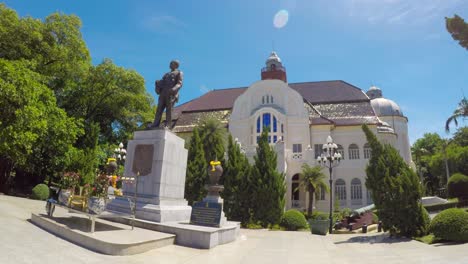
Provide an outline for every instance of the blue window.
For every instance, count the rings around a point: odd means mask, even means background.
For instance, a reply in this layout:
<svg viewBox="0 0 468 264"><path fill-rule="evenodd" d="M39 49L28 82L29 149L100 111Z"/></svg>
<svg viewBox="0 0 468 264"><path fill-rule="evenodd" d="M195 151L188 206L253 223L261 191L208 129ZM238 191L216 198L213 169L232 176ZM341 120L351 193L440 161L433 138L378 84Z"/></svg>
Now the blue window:
<svg viewBox="0 0 468 264"><path fill-rule="evenodd" d="M259 129L261 129L260 124L260 117L258 117L257 120L257 129L256 127L257 133L260 133L261 130Z"/></svg>
<svg viewBox="0 0 468 264"><path fill-rule="evenodd" d="M263 127L267 127L267 130L270 131L271 129L271 114L269 113L264 113L262 117L263 121Z"/></svg>
<svg viewBox="0 0 468 264"><path fill-rule="evenodd" d="M275 116L273 116L273 132L276 133L277 131L277 120Z"/></svg>
<svg viewBox="0 0 468 264"><path fill-rule="evenodd" d="M277 136L275 136L277 135L273 136L273 143L276 143L277 141Z"/></svg>

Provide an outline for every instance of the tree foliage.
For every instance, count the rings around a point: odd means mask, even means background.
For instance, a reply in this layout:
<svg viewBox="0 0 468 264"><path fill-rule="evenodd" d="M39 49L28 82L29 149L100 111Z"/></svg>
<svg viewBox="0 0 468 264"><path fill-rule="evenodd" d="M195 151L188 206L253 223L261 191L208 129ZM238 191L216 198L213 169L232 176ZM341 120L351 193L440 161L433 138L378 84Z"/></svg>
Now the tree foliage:
<svg viewBox="0 0 468 264"><path fill-rule="evenodd" d="M199 135L198 128L195 128L191 139L189 145L188 152L187 173L185 185L185 197L188 201L191 206L194 202L202 200L206 194L205 185L207 178L207 170L208 164L205 159L202 141Z"/></svg>
<svg viewBox="0 0 468 264"><path fill-rule="evenodd" d="M230 134L228 137L228 149L227 153L228 158L224 167L223 179L224 189L222 196L224 200L224 210L228 219L239 221L246 223L250 217L250 209L253 203L250 183L251 179L250 174L252 169L245 154L241 152L241 149L238 143L234 141Z"/></svg>
<svg viewBox="0 0 468 264"><path fill-rule="evenodd" d="M200 132L200 136L202 141L206 160L207 164L211 161L217 160L224 164L225 141L227 132L225 127L221 123L218 119L214 118L207 118L202 120L199 126Z"/></svg>
<svg viewBox="0 0 468 264"><path fill-rule="evenodd" d="M450 130L450 125L453 121L457 127L458 125L458 119L460 118L464 118L468 117L468 100L465 96L459 103L458 106L451 116L447 119L445 127L445 128L448 133Z"/></svg>
<svg viewBox="0 0 468 264"><path fill-rule="evenodd" d="M379 214L379 219L382 220L384 228L388 230L393 234L401 235L410 237L424 235L429 224L427 214L421 204L422 189L417 176L404 161L396 149L389 145L382 145L370 129L364 124L363 129L372 151L372 155L366 170L366 186L371 192L372 197Z"/></svg>
<svg viewBox="0 0 468 264"><path fill-rule="evenodd" d="M102 147L126 141L134 130L151 120L152 114L151 98L145 89L143 78L135 71L116 66L111 60L105 59L100 65L92 66L88 49L81 35L81 22L78 16L53 13L42 20L29 17L19 17L17 13L0 3L0 95L0 108L2 112L0 119L0 185L5 193L14 180L15 185L30 186L59 174L65 170L72 169L93 179L102 151Z"/></svg>
<svg viewBox="0 0 468 264"><path fill-rule="evenodd" d="M307 212L309 220L312 216L313 199L315 195L316 200L319 194L320 195L321 190L326 190L324 191L329 192L329 187L326 182L326 175L322 172L322 168L319 166L310 167L306 162L302 166L302 171L300 174L300 182L299 187L305 189L309 194L308 206Z"/></svg>
<svg viewBox="0 0 468 264"><path fill-rule="evenodd" d="M275 152L268 142L268 129L264 129L259 139L256 155L254 158L254 165L252 173L252 181L251 183L253 199L255 202L252 209L252 220L255 222L261 222L263 226L278 224L284 211L286 187L284 178L284 174L277 171L277 156Z"/></svg>
<svg viewBox="0 0 468 264"><path fill-rule="evenodd" d="M465 22L464 19L459 16L455 14L452 18L447 17L445 18L446 22L446 27L447 31L451 34L453 39L459 42L460 46L465 47L463 48L468 49L468 23Z"/></svg>

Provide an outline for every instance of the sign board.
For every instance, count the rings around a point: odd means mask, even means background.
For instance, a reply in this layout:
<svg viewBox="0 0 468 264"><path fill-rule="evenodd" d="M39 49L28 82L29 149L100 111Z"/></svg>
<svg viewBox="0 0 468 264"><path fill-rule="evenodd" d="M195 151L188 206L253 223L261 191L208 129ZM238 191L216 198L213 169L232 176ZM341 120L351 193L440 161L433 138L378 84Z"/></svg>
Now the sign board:
<svg viewBox="0 0 468 264"><path fill-rule="evenodd" d="M213 202L204 202L200 201L193 204L192 209L190 221L191 224L199 225L203 226L218 227L220 226L221 215L222 209L222 204Z"/></svg>

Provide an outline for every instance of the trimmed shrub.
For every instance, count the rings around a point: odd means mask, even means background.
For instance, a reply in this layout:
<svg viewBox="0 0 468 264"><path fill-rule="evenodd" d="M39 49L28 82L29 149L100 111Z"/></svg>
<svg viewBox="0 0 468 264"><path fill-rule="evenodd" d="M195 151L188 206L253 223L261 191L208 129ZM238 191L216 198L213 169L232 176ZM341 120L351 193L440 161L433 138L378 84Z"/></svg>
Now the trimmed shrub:
<svg viewBox="0 0 468 264"><path fill-rule="evenodd" d="M452 208L443 211L434 217L430 225L430 231L437 237L446 240L462 242L468 242L468 213L462 209Z"/></svg>
<svg viewBox="0 0 468 264"><path fill-rule="evenodd" d="M460 173L455 173L449 178L448 185L448 193L449 197L466 198L468 197L468 176L465 175Z"/></svg>
<svg viewBox="0 0 468 264"><path fill-rule="evenodd" d="M285 212L281 220L281 226L285 227L287 231L288 230L291 231L295 231L299 229L303 229L308 227L308 225L306 219L302 213L296 210L292 209Z"/></svg>
<svg viewBox="0 0 468 264"><path fill-rule="evenodd" d="M324 212L316 211L315 210L312 214L311 219L314 220L328 220L329 218L329 214Z"/></svg>
<svg viewBox="0 0 468 264"><path fill-rule="evenodd" d="M47 185L43 184L37 184L32 190L32 198L38 200L46 200L49 196L49 189Z"/></svg>

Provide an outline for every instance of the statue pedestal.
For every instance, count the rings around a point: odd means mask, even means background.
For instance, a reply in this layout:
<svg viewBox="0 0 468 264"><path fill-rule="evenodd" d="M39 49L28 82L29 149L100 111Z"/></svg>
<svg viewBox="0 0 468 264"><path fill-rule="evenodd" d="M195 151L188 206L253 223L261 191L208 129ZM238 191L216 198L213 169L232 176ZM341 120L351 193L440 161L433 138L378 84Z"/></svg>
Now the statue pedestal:
<svg viewBox="0 0 468 264"><path fill-rule="evenodd" d="M125 196L134 196L135 190L137 195L136 212L136 218L157 222L189 221L191 212L191 208L184 198L184 194L187 160L188 151L184 147L184 140L168 130L164 129L154 129L156 130L137 131L134 135L134 139L128 142L127 152L124 175L133 177L139 174L136 189L135 183L123 183L123 192ZM112 210L126 212L130 212L129 201L125 198L120 197L115 199L107 205L107 209Z"/></svg>

